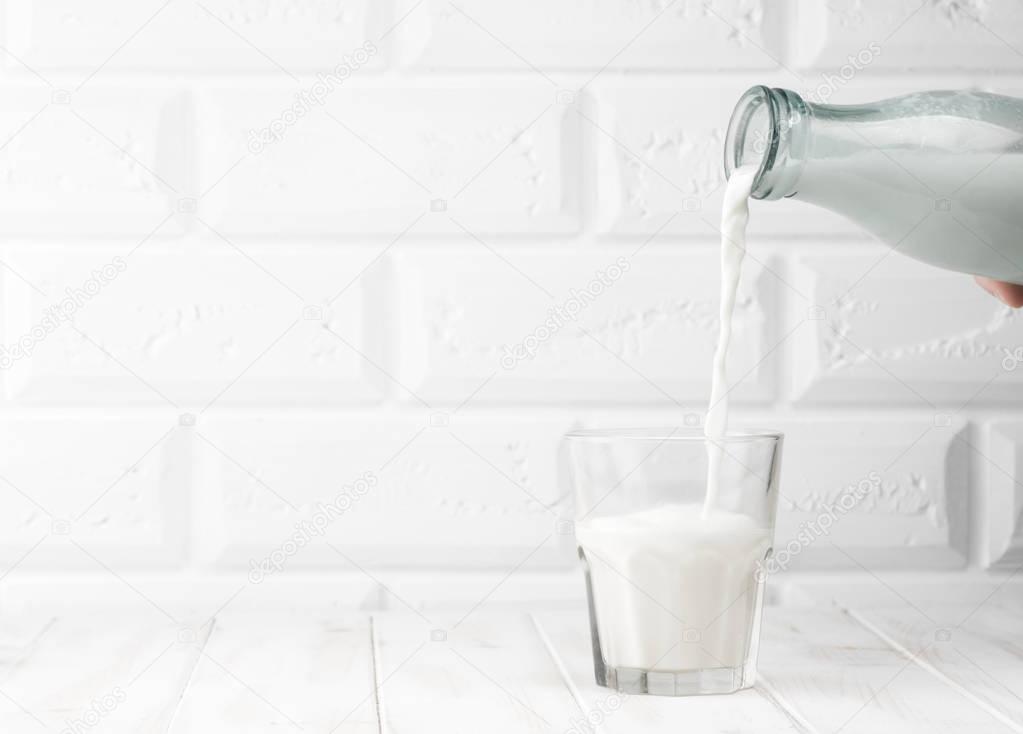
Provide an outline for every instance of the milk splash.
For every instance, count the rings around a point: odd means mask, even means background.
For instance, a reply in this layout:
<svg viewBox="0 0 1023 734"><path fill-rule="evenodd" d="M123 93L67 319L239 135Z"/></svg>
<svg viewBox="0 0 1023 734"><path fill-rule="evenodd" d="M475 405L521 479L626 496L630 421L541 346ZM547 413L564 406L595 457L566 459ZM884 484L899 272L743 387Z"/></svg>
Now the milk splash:
<svg viewBox="0 0 1023 734"><path fill-rule="evenodd" d="M746 232L749 211L748 204L757 171L756 167L745 166L735 169L726 186L722 211L720 331L713 361L711 394L704 432L710 442L708 446L708 479L703 513L706 518L713 509L717 501L722 448L714 440L723 438L727 432L729 403L728 398L729 389L726 370L727 356L732 334L732 322L741 268L746 250Z"/></svg>

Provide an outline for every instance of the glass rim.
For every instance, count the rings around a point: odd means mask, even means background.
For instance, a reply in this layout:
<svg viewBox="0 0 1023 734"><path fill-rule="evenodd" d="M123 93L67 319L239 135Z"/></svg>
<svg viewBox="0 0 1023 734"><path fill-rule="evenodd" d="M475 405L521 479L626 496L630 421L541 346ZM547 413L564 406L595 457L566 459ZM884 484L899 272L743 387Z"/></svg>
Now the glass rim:
<svg viewBox="0 0 1023 734"><path fill-rule="evenodd" d="M631 427L576 429L567 432L564 437L573 440L608 441L620 440L627 441L694 442L740 443L762 440L779 441L783 439L784 433L777 429L755 428L731 430L723 436L711 438L705 435L701 427Z"/></svg>

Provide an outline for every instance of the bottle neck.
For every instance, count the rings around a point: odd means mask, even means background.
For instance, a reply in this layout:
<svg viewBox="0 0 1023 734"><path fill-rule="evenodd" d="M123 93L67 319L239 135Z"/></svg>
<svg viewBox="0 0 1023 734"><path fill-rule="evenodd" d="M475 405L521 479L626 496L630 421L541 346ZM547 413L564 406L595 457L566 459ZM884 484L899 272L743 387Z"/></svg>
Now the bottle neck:
<svg viewBox="0 0 1023 734"><path fill-rule="evenodd" d="M754 198L772 200L795 195L806 158L813 116L813 106L805 102L797 93L785 89L756 86L744 93L734 109L728 128L725 142L724 161L726 177L730 178L733 171L740 166L755 166L757 170L752 192Z"/></svg>

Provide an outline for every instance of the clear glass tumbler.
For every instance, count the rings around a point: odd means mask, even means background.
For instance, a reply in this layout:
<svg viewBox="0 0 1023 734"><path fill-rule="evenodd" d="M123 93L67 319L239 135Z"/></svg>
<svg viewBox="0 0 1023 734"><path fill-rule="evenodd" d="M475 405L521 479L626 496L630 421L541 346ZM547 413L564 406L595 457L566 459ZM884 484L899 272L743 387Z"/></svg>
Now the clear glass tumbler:
<svg viewBox="0 0 1023 734"><path fill-rule="evenodd" d="M625 693L675 696L735 692L754 683L767 563L773 540L783 437L776 431L737 433L711 440L696 429L580 430L567 434L575 501L575 533L586 580L596 682Z"/></svg>

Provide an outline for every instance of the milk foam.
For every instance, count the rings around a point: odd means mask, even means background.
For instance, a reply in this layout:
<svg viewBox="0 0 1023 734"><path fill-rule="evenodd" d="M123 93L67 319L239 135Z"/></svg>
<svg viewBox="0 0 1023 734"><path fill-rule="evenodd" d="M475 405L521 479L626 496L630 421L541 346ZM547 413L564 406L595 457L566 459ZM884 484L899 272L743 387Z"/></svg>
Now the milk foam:
<svg viewBox="0 0 1023 734"><path fill-rule="evenodd" d="M577 525L575 534L586 555L592 585L598 630L606 664L616 667L671 671L742 666L754 626L757 562L763 559L771 541L769 531L759 527L746 515L715 510L706 515L699 504L662 506L622 516L599 517Z"/></svg>

